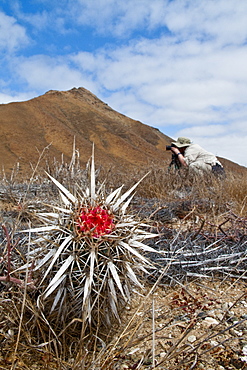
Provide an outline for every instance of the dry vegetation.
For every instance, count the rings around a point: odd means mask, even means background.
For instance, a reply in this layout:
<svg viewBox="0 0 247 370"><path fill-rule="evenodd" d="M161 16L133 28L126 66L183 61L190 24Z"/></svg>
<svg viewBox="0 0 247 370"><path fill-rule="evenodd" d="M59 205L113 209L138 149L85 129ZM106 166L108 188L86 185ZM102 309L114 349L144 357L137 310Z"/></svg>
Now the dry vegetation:
<svg viewBox="0 0 247 370"><path fill-rule="evenodd" d="M227 172L225 179L218 179L212 176L196 177L184 172L179 174L151 166L149 175L140 183L130 204L131 214L150 225L150 230L159 236L145 243L157 251L145 254L155 267L140 277L144 285L143 289L133 288L132 297L126 306L122 306L120 314L121 324L116 321L114 325L92 328L88 331L81 331L81 317L74 317L61 325L50 316L44 316L37 304L37 276L32 276L32 268L19 275L15 268L28 261L29 237L20 231L38 223L36 212L44 212L47 208L46 204L56 203L58 191L52 182L37 166L31 178L21 182L16 169L10 177L3 176L0 185L1 221L2 231L0 251L0 369L153 369L247 369L247 302L246 277L247 174ZM70 192L75 193L87 183L88 169L81 168L74 156L69 164L55 162L47 167L47 172L64 185ZM112 169L101 168L96 172L99 185L103 183L108 193L122 184L128 189L139 180L148 169L133 173L124 174ZM57 324L50 325L46 317Z"/></svg>

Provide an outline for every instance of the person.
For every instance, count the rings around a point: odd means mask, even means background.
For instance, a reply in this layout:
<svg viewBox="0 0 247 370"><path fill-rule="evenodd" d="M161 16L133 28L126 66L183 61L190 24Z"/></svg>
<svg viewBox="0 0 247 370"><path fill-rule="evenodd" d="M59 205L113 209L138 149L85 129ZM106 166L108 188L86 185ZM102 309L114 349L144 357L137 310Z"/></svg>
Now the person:
<svg viewBox="0 0 247 370"><path fill-rule="evenodd" d="M179 168L187 167L191 170L195 171L196 173L211 172L218 175L224 175L224 169L222 165L215 155L207 151L197 144L193 144L189 138L183 137L179 137L176 142L171 142L171 150L173 154L176 158L176 162L179 166Z"/></svg>

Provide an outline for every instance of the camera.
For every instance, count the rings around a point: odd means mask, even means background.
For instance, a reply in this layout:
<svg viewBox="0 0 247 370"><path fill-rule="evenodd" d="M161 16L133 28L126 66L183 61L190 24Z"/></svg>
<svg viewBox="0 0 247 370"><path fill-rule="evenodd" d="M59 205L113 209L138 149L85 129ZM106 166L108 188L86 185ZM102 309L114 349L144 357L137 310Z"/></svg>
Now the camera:
<svg viewBox="0 0 247 370"><path fill-rule="evenodd" d="M173 144L169 145L167 145L166 148L167 152L169 149L170 151L172 147L175 147L175 145Z"/></svg>

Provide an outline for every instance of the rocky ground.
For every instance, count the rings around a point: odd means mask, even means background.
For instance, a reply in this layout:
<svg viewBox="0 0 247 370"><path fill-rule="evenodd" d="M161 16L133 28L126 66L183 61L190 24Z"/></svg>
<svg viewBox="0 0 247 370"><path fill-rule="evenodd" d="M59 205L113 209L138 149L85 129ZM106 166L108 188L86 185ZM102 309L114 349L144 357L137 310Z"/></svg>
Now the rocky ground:
<svg viewBox="0 0 247 370"><path fill-rule="evenodd" d="M224 370L247 369L247 287L245 282L231 279L227 281L215 280L196 280L172 287L167 285L159 285L151 295L147 291L137 294L132 306L127 306L123 315L123 322L112 343L107 350L104 357L96 368L119 369L186 369ZM53 356L46 355L41 351L31 357L28 350L20 344L19 349L15 353L15 346L14 335L17 329L9 326L8 330L0 329L1 342L0 369L73 369L73 361L62 361L59 365Z"/></svg>
<svg viewBox="0 0 247 370"><path fill-rule="evenodd" d="M215 279L210 280L197 280L173 287L162 285L146 298L141 298L135 308L127 308L126 318L123 327L128 327L129 341L120 356L116 358L113 368L118 369L188 369L222 370L247 369L247 295L246 284L239 280L224 281ZM133 323L133 312L136 318ZM129 320L132 320L129 328Z"/></svg>

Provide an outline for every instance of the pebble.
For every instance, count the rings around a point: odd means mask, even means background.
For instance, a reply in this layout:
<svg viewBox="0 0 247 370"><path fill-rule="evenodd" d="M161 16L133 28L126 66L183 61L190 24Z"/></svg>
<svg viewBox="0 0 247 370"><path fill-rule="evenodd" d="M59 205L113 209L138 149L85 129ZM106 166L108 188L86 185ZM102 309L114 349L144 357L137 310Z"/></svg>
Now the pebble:
<svg viewBox="0 0 247 370"><path fill-rule="evenodd" d="M244 362L247 362L247 345L245 345L242 349L243 356L241 356L241 360Z"/></svg>
<svg viewBox="0 0 247 370"><path fill-rule="evenodd" d="M218 325L219 323L220 322L215 319L211 317L206 317L203 321L202 323L209 326L214 325Z"/></svg>
<svg viewBox="0 0 247 370"><path fill-rule="evenodd" d="M14 331L11 329L8 330L8 335L9 337L13 337L14 335Z"/></svg>
<svg viewBox="0 0 247 370"><path fill-rule="evenodd" d="M247 302L245 301L240 301L241 304L245 307L247 307Z"/></svg>
<svg viewBox="0 0 247 370"><path fill-rule="evenodd" d="M245 344L242 349L243 354L246 355L247 355L247 344Z"/></svg>
<svg viewBox="0 0 247 370"><path fill-rule="evenodd" d="M163 358L168 354L166 352L162 352L158 355L162 358Z"/></svg>
<svg viewBox="0 0 247 370"><path fill-rule="evenodd" d="M187 341L191 343L195 342L197 338L196 337L195 335L190 335L189 337L188 335Z"/></svg>

